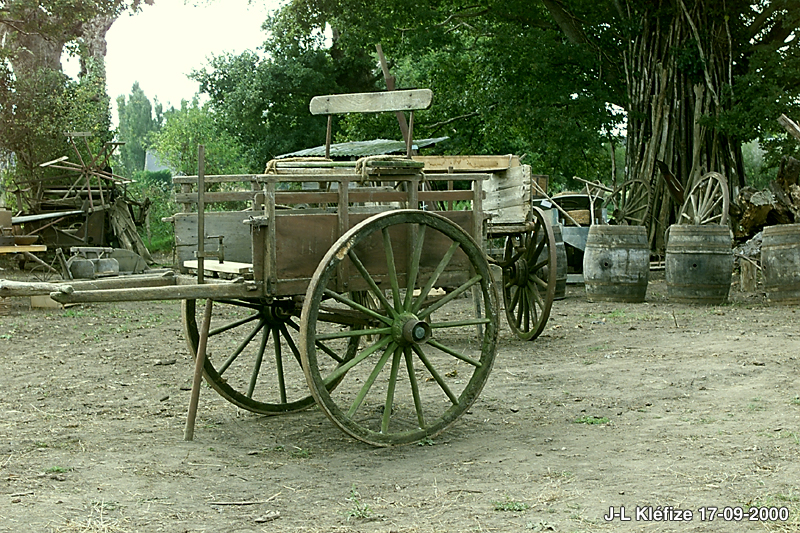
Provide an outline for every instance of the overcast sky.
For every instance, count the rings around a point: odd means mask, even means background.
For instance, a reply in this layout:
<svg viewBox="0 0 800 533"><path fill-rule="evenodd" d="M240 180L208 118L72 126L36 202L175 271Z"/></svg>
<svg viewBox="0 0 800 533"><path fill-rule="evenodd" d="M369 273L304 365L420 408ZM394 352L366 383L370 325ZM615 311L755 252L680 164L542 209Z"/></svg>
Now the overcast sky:
<svg viewBox="0 0 800 533"><path fill-rule="evenodd" d="M146 96L153 102L156 97L166 110L171 105L179 108L182 99L190 100L197 91L197 83L187 78L188 73L205 65L211 56L228 52L240 53L247 49L256 50L266 38L261 26L268 13L282 4L279 0L256 0L249 6L247 0L190 1L187 5L183 0L156 0L153 6L144 5L141 12L133 15L123 14L113 25L107 34L108 48L106 59L108 93L111 98L115 125L116 121L116 98L120 95L129 95L134 82L138 81Z"/></svg>

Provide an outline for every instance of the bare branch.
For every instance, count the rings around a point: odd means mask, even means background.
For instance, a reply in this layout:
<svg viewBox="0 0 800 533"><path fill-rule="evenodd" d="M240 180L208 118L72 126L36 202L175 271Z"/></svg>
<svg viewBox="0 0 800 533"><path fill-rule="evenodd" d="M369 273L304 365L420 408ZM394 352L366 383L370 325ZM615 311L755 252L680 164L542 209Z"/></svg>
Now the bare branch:
<svg viewBox="0 0 800 533"><path fill-rule="evenodd" d="M570 13L566 9L560 0L543 0L543 3L570 42L577 44L583 44L589 42L582 30L579 21Z"/></svg>
<svg viewBox="0 0 800 533"><path fill-rule="evenodd" d="M447 125L451 124L451 123L470 118L478 116L482 113L478 111L474 111L460 116L455 117L439 122L426 126L427 129L431 130L435 130ZM491 110L494 106L493 104L489 109Z"/></svg>

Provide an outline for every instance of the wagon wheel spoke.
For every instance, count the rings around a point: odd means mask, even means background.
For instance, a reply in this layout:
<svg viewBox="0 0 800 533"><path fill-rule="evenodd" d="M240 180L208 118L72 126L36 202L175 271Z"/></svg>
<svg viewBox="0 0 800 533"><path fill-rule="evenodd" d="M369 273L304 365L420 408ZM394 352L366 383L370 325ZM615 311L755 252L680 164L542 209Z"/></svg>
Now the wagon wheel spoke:
<svg viewBox="0 0 800 533"><path fill-rule="evenodd" d="M480 248L461 228L440 215L416 210L398 210L376 215L353 227L332 246L321 260L307 291L301 318L301 356L309 388L323 412L339 427L356 438L380 446L405 444L436 435L456 420L476 398L488 376L494 356L497 331L496 300L487 261ZM318 342L344 338L350 336L363 339L353 356L328 374L322 372ZM330 289L340 271L350 272L347 287L371 290L385 285L386 290L378 311L369 311L349 298ZM327 301L325 313L341 308L343 312L362 314L366 325L347 332L320 332L317 319L322 300ZM465 296L472 288L480 291L483 308L476 310ZM447 293L438 299L426 298L431 290L442 285ZM341 380L336 390L328 390L325 386L329 380ZM367 251L382 245L383 253L367 255ZM476 325L483 325L482 337L476 338Z"/></svg>
<svg viewBox="0 0 800 533"><path fill-rule="evenodd" d="M607 209L612 216L613 222L617 224L638 225L645 225L649 209L651 192L649 184L643 180L636 179L627 181L615 189L603 203L603 207Z"/></svg>
<svg viewBox="0 0 800 533"><path fill-rule="evenodd" d="M556 254L555 239L552 228L541 210L534 208L535 223L532 230L517 236L508 236L505 247L507 267L503 267L503 296L509 326L518 338L525 340L535 339L543 330L546 324L555 294L556 276ZM510 251L517 249L513 242L519 242L518 247L524 251L510 256Z"/></svg>
<svg viewBox="0 0 800 533"><path fill-rule="evenodd" d="M422 401L419 388L419 384L416 377L413 360L411 347L407 346L403 348L403 354L406 364L406 369L410 384L414 403L415 411L417 415L418 424L421 428L426 426L424 416Z"/></svg>
<svg viewBox="0 0 800 533"><path fill-rule="evenodd" d="M397 275L397 271L395 263L393 247L388 229L389 228L383 228L382 233L384 249L386 257L388 274L389 276L395 310L399 311L401 308L401 302L399 282Z"/></svg>
<svg viewBox="0 0 800 533"><path fill-rule="evenodd" d="M730 207L730 196L726 179L723 175L716 172L708 172L699 179L690 190L680 210L678 218L679 223L686 222L697 225L714 224L727 225L728 215Z"/></svg>
<svg viewBox="0 0 800 533"><path fill-rule="evenodd" d="M299 329L293 318L295 307L292 301L265 303L257 299L249 300L216 300L209 334L204 372L205 379L221 396L239 407L261 414L280 414L304 409L314 404L303 374L299 348ZM332 369L339 366L354 353L359 338L347 337L318 342L320 353L327 354L325 364ZM199 338L199 324L201 317L196 300L184 300L182 306L184 331L190 353L196 354ZM325 324L325 330L333 330L340 327ZM337 384L333 380L328 386L333 387ZM265 356L270 349L270 356Z"/></svg>
<svg viewBox="0 0 800 533"><path fill-rule="evenodd" d="M220 375L224 374L227 370L245 349L258 333L264 326L264 320L261 320L251 332L239 345L236 349L220 367L218 371Z"/></svg>
<svg viewBox="0 0 800 533"><path fill-rule="evenodd" d="M262 332L262 339L255 360L247 390L246 396L252 399L258 377L263 361L263 357L270 335L273 330L264 328ZM280 343L276 343L275 348L277 376L279 388L279 394L281 399L281 403L286 403L286 398L285 377L283 373L282 361L280 358Z"/></svg>

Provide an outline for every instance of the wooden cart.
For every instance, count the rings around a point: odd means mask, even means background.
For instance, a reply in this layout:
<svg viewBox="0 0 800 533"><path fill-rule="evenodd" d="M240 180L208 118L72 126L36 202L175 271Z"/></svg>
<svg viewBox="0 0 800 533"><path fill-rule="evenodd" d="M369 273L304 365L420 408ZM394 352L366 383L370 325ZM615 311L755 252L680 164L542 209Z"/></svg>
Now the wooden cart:
<svg viewBox="0 0 800 533"><path fill-rule="evenodd" d="M335 424L351 436L377 446L405 444L436 436L470 408L485 384L495 359L498 330L498 300L489 257L484 251L486 231L481 183L490 177L483 172L424 174L424 163L405 158L368 158L357 162L303 161L272 161L263 175L204 176L201 150L198 176L173 178L181 190L176 197L185 209L173 217L181 274L58 285L50 297L63 302L181 299L186 340L197 363L193 393L195 408L201 372L212 388L237 406L260 414L281 414L305 409L316 403ZM364 110L391 111L419 109L430 104L430 91L398 91L391 93L323 97L328 106L321 113ZM540 215L519 227L523 234L509 241L503 261L504 283L512 299L523 301L506 281L506 269L521 277L521 264L547 246L553 251L552 231ZM548 252L546 261L532 261L526 272L544 268L555 271L555 259ZM228 209L206 211L207 204L227 205ZM516 319L516 325L531 326L525 317ZM466 189L455 189L452 183L469 183ZM190 404L189 423L194 424L194 410Z"/></svg>

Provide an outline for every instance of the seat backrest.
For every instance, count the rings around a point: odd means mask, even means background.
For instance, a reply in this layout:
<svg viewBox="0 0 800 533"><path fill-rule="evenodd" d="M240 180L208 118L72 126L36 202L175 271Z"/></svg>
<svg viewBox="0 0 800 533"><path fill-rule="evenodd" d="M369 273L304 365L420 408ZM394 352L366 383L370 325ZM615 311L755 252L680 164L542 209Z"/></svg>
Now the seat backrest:
<svg viewBox="0 0 800 533"><path fill-rule="evenodd" d="M416 89L414 90L400 90L366 93L339 94L313 97L310 102L309 109L312 115L328 115L328 121L325 148L325 157L329 158L331 141L332 115L336 114L355 113L399 112L410 111L408 134L406 141L407 156L411 158L413 127L413 114L415 110L430 108L432 100L432 91L428 89Z"/></svg>
<svg viewBox="0 0 800 533"><path fill-rule="evenodd" d="M359 112L363 113L382 112L411 111L430 107L432 100L432 91L428 89L418 89L416 90L402 90L365 93L339 94L313 97L309 105L309 109L312 115L327 115Z"/></svg>

